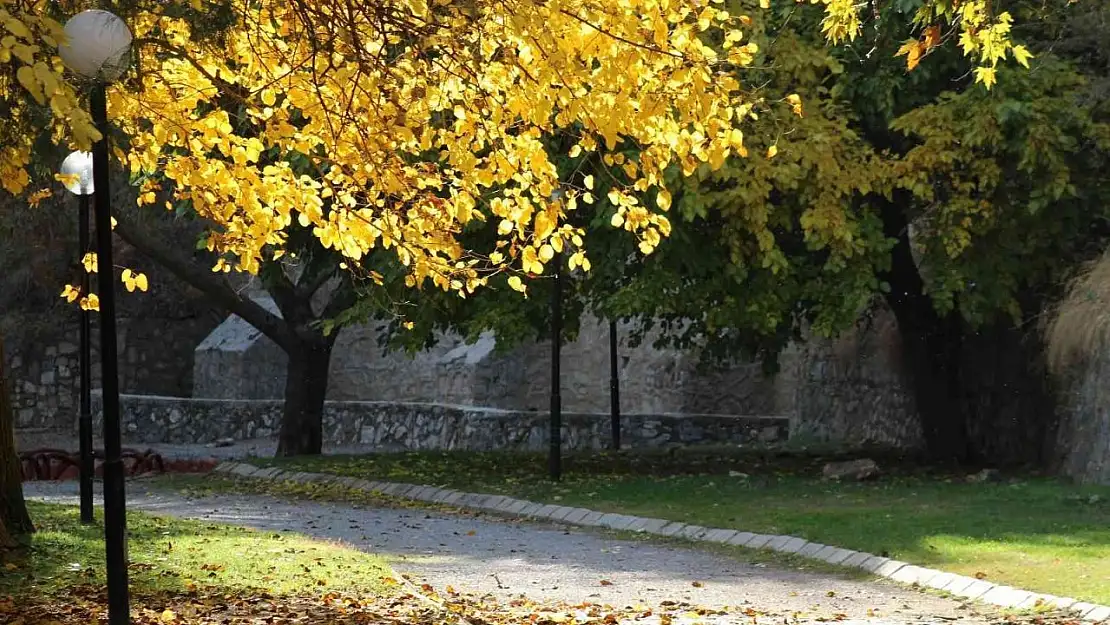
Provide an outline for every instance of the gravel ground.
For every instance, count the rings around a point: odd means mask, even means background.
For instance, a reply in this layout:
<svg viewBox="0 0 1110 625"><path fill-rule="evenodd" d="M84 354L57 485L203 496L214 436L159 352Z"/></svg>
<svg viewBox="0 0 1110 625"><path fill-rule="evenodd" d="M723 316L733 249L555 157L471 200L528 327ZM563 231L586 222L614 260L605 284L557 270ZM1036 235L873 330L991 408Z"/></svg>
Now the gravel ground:
<svg viewBox="0 0 1110 625"><path fill-rule="evenodd" d="M390 558L396 570L441 589L450 584L462 592L490 594L504 600L522 596L538 601L593 602L621 606L642 603L655 606L665 601L687 602L706 607L749 606L760 611L803 612L807 619L846 618L884 624L953 621L978 624L984 621L956 602L885 582L844 579L833 575L753 565L699 550L617 539L605 535L563 528L385 508L372 508L320 502L292 502L265 496L208 496L196 499L169 492L148 492L141 480L129 483L129 507L166 515L203 519L269 530L290 531L343 543ZM32 482L24 485L28 496L36 500L76 504L77 483Z"/></svg>

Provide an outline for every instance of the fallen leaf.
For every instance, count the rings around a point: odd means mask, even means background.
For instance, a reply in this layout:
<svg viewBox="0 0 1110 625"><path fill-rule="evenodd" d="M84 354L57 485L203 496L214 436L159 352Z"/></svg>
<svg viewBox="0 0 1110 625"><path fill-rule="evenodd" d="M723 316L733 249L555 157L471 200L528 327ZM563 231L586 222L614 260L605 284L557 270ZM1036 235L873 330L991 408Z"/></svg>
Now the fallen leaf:
<svg viewBox="0 0 1110 625"><path fill-rule="evenodd" d="M160 616L160 620L164 623L171 623L175 622L177 617L176 613L171 610L167 609L162 612Z"/></svg>
<svg viewBox="0 0 1110 625"><path fill-rule="evenodd" d="M603 586L612 586L613 584L611 581L603 579L604 580L600 580L600 585Z"/></svg>
<svg viewBox="0 0 1110 625"><path fill-rule="evenodd" d="M693 583L692 581L692 586L696 588L701 588L705 585L702 582L698 581L694 581Z"/></svg>

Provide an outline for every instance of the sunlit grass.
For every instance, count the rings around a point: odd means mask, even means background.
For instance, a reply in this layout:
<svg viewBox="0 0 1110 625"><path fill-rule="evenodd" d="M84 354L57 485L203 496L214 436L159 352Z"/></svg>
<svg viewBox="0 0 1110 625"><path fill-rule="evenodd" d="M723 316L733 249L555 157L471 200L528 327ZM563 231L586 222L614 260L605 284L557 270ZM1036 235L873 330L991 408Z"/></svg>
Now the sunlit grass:
<svg viewBox="0 0 1110 625"><path fill-rule="evenodd" d="M270 533L226 525L161 517L138 512L128 512L130 577L133 593L173 592L177 593L216 588L227 593L264 592L274 596L317 595L333 592L379 596L388 586L384 579L393 575L383 558L338 545L287 533ZM103 529L99 526L82 526L76 507L32 502L29 509L39 531L32 536L28 550L7 564L0 578L0 595L62 597L74 587L104 585L104 562Z"/></svg>

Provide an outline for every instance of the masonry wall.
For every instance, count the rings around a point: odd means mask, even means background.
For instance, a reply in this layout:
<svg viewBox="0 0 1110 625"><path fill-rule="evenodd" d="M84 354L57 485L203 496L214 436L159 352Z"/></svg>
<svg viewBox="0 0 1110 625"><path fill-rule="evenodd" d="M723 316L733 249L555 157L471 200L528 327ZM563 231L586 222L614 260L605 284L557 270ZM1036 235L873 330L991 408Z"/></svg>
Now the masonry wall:
<svg viewBox="0 0 1110 625"><path fill-rule="evenodd" d="M213 324L212 315L197 314L172 318L119 319L117 324L120 388L123 393L144 393L187 396L192 390L192 357L195 344L210 331ZM59 326L41 341L21 350L13 350L8 356L17 428L68 429L75 428L79 401L79 376L78 359L79 329L76 323ZM92 336L93 357L91 371L94 390L100 387L99 337L94 324Z"/></svg>
<svg viewBox="0 0 1110 625"><path fill-rule="evenodd" d="M377 402L326 402L324 416L324 440L328 446L362 445L389 451L420 450L488 450L539 451L547 449L549 437L547 414L427 403ZM281 400L222 400L122 395L122 426L129 440L140 443L207 443L227 438L236 440L267 437L277 431L282 411ZM623 417L624 443L637 449L673 445L774 443L786 440L789 422L785 417L637 414L630 414ZM609 444L609 414L568 413L563 416L563 443L567 450L604 448ZM95 424L98 428L101 415L97 396Z"/></svg>
<svg viewBox="0 0 1110 625"><path fill-rule="evenodd" d="M379 344L382 326L369 324L342 329L337 339L331 363L328 398L337 401L434 402L527 411L546 410L550 396L550 344L543 342L526 344L499 354L494 336L484 335L472 345L452 336L442 336L434 348L412 355L400 352L384 353ZM788 415L792 410L793 368L777 378L765 378L758 364L743 363L718 371L698 371L698 354L670 349L655 349L649 340L634 348L628 346L626 327L619 331L618 357L622 411L632 413L685 413L745 415ZM198 347L195 360L193 397L216 399L277 399L284 395L286 356L276 345L240 319L232 315ZM586 318L577 339L563 347L561 392L563 409L569 412L608 412L610 404L610 365L608 324ZM276 312L272 302L261 296L257 301Z"/></svg>
<svg viewBox="0 0 1110 625"><path fill-rule="evenodd" d="M796 362L797 378L791 436L795 442L836 443L852 446L876 446L912 449L923 446L923 433L910 386L900 363L900 341L894 315L883 307L860 320L856 328L835 339L814 339L801 347Z"/></svg>

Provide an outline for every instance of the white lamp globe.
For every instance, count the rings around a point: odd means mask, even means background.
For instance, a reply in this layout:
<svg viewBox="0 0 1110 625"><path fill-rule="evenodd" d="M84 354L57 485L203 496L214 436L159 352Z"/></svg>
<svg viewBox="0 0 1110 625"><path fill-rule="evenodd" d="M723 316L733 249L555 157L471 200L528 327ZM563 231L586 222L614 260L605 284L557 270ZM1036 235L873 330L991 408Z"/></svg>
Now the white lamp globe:
<svg viewBox="0 0 1110 625"><path fill-rule="evenodd" d="M69 179L64 183L67 190L76 195L89 195L94 193L93 168L92 155L88 152L74 151L64 160L60 168L63 175L70 176L77 176L76 179Z"/></svg>
<svg viewBox="0 0 1110 625"><path fill-rule="evenodd" d="M68 43L59 47L59 53L65 65L82 77L108 83L116 81L126 70L129 64L130 48L132 41L132 34L125 22L113 13L102 10L86 10L70 18L65 25L64 29L68 39Z"/></svg>

